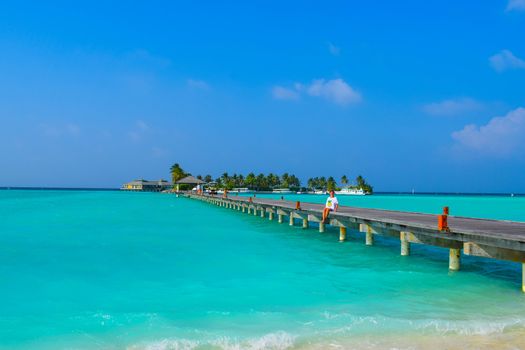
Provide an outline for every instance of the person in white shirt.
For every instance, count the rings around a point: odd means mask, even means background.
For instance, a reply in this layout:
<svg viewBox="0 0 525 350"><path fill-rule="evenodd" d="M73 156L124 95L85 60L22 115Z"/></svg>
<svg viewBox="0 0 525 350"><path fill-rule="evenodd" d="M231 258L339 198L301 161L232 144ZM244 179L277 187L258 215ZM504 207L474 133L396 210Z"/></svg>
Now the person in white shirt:
<svg viewBox="0 0 525 350"><path fill-rule="evenodd" d="M337 198L335 196L335 192L331 189L330 194L330 195L327 200L326 203L325 207L323 211L323 216L322 221L324 224L330 212L332 211L336 212L339 206Z"/></svg>

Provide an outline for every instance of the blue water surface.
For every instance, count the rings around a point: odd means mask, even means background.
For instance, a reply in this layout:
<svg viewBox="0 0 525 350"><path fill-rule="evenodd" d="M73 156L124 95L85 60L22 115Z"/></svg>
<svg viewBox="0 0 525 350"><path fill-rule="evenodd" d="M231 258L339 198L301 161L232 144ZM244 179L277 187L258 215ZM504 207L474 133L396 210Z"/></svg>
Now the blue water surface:
<svg viewBox="0 0 525 350"><path fill-rule="evenodd" d="M266 349L348 347L358 348L363 344L384 348L379 339L391 344L416 334L420 337L487 337L481 342L501 335L509 346L520 346L525 326L525 298L521 292L521 268L520 264L463 256L462 270L456 273L448 272L448 250L413 245L411 257L401 257L397 240L378 237L374 246L365 246L361 233L349 232L347 242L338 244L338 231L331 227L324 235L313 229L305 230L201 202L166 194L95 191L56 191L7 190L0 193L0 349ZM356 206L438 213L443 205L450 205L452 214L525 221L525 197L505 197L374 195L365 197L341 197L339 202ZM321 202L325 197L292 195L286 199Z"/></svg>

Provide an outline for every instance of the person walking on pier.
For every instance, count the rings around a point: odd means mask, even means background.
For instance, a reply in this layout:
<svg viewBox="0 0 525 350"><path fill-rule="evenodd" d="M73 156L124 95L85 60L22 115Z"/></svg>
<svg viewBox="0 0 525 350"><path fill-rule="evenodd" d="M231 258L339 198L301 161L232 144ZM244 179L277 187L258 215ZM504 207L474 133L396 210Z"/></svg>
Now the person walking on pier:
<svg viewBox="0 0 525 350"><path fill-rule="evenodd" d="M323 211L322 223L326 223L325 222L330 212L332 211L336 212L339 206L337 198L335 196L335 192L331 189L330 194L330 195L327 200L326 203L325 207Z"/></svg>

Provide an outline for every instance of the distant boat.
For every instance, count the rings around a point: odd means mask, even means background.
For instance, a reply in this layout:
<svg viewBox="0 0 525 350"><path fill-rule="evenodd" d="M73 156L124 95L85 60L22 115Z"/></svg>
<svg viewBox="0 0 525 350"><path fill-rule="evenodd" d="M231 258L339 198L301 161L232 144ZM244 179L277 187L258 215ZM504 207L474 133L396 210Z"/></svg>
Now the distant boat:
<svg viewBox="0 0 525 350"><path fill-rule="evenodd" d="M344 188L339 191L335 191L335 194L340 195L367 195L367 193L362 189L351 188L347 187L348 188Z"/></svg>
<svg viewBox="0 0 525 350"><path fill-rule="evenodd" d="M316 190L312 193L317 194L327 194L327 191L321 190Z"/></svg>
<svg viewBox="0 0 525 350"><path fill-rule="evenodd" d="M285 194L290 194L295 193L288 188L280 188L278 189L273 189L272 193Z"/></svg>
<svg viewBox="0 0 525 350"><path fill-rule="evenodd" d="M254 192L248 188L233 188L228 192L239 193L247 193Z"/></svg>
<svg viewBox="0 0 525 350"><path fill-rule="evenodd" d="M231 190L227 190L228 193L253 193L256 192L247 188L232 188ZM215 192L222 195L224 193L224 189L220 189Z"/></svg>

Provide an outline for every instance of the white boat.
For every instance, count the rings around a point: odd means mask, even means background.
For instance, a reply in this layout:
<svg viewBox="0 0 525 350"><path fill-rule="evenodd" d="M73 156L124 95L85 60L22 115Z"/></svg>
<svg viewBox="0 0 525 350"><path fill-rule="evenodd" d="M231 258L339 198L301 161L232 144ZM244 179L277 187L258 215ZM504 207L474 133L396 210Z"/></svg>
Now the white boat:
<svg viewBox="0 0 525 350"><path fill-rule="evenodd" d="M322 195L327 194L327 191L321 190L316 190L312 193L316 194L320 194Z"/></svg>
<svg viewBox="0 0 525 350"><path fill-rule="evenodd" d="M348 188L343 188L339 191L335 191L335 194L340 195L367 195L367 194L363 189L359 188L360 189L346 187Z"/></svg>
<svg viewBox="0 0 525 350"><path fill-rule="evenodd" d="M231 190L227 190L228 193L251 193L256 192L247 188L232 188ZM223 194L224 193L224 189L218 189L216 192L219 194Z"/></svg>
<svg viewBox="0 0 525 350"><path fill-rule="evenodd" d="M233 193L248 193L253 192L253 191L247 188L233 188L228 192Z"/></svg>
<svg viewBox="0 0 525 350"><path fill-rule="evenodd" d="M278 189L273 189L272 193L285 194L290 194L295 193L288 188L280 188Z"/></svg>

